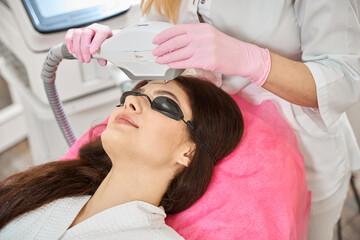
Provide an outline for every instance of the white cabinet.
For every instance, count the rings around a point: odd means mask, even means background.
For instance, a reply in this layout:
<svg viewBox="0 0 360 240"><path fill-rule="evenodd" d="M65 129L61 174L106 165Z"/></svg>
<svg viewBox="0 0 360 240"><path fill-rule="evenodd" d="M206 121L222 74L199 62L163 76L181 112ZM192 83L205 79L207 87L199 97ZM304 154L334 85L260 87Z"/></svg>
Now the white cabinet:
<svg viewBox="0 0 360 240"><path fill-rule="evenodd" d="M27 130L24 117L20 96L12 86L7 85L1 74L1 69L0 72L0 130L0 153L17 143L25 138L27 134ZM0 42L0 70L2 65L4 68L6 64L4 56L5 52Z"/></svg>

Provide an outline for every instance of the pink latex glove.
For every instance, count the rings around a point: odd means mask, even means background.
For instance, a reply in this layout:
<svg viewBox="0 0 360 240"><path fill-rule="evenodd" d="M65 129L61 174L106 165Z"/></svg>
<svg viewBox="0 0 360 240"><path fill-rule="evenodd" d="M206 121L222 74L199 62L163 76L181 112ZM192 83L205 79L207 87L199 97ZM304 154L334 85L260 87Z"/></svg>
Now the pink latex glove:
<svg viewBox="0 0 360 240"><path fill-rule="evenodd" d="M258 86L262 86L265 82L269 74L271 66L270 54L268 49L261 48L255 45L243 42L237 39L231 37L221 32L211 25L204 23L198 24L184 24L176 25L159 33L153 40L153 43L159 45L152 52L155 57L157 55L156 62L160 64L166 64L172 68L198 68L206 70L215 71L227 75L240 76L251 81Z"/></svg>
<svg viewBox="0 0 360 240"><path fill-rule="evenodd" d="M93 54L95 54L99 49L104 40L113 36L112 30L108 26L95 23L83 28L69 29L65 36L65 42L68 49L71 54L75 53L76 57L80 62L85 63L83 62L89 63ZM103 59L97 59L98 63L103 66L107 64L107 61Z"/></svg>

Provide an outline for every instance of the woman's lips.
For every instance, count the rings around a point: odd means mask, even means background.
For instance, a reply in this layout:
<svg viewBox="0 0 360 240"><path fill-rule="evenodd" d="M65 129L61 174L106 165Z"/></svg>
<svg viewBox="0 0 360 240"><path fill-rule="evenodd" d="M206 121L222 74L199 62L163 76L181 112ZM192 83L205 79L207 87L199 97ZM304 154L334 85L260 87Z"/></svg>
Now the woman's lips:
<svg viewBox="0 0 360 240"><path fill-rule="evenodd" d="M131 126L137 128L139 128L130 116L126 114L122 113L118 114L115 118L115 123L119 124L123 124Z"/></svg>

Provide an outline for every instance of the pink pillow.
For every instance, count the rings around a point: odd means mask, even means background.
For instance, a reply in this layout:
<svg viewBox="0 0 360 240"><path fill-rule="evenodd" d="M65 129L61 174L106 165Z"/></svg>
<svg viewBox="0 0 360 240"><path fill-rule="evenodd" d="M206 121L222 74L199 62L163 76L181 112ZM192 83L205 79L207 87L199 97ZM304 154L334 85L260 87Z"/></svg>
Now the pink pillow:
<svg viewBox="0 0 360 240"><path fill-rule="evenodd" d="M303 158L297 147L296 137L289 126L279 113L275 105L271 101L266 101L259 105L253 105L239 97L233 96L234 100L238 103L244 118L245 129L243 139L236 149L228 156L216 164L211 182L205 194L190 208L178 214L170 215L166 218L166 223L173 228L186 239L307 239L308 224L309 224L311 194L308 190L306 185ZM79 139L62 159L76 158L78 150L81 145L90 140L89 131ZM99 135L105 127L94 135Z"/></svg>

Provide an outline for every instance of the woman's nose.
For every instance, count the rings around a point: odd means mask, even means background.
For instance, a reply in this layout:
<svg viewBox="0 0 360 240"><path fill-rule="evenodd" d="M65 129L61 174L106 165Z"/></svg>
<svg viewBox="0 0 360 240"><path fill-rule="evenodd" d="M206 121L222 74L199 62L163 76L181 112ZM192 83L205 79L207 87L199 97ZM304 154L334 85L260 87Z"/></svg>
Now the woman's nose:
<svg viewBox="0 0 360 240"><path fill-rule="evenodd" d="M126 110L134 112L139 113L143 110L142 109L139 97L137 96L127 96L125 100L124 107Z"/></svg>

